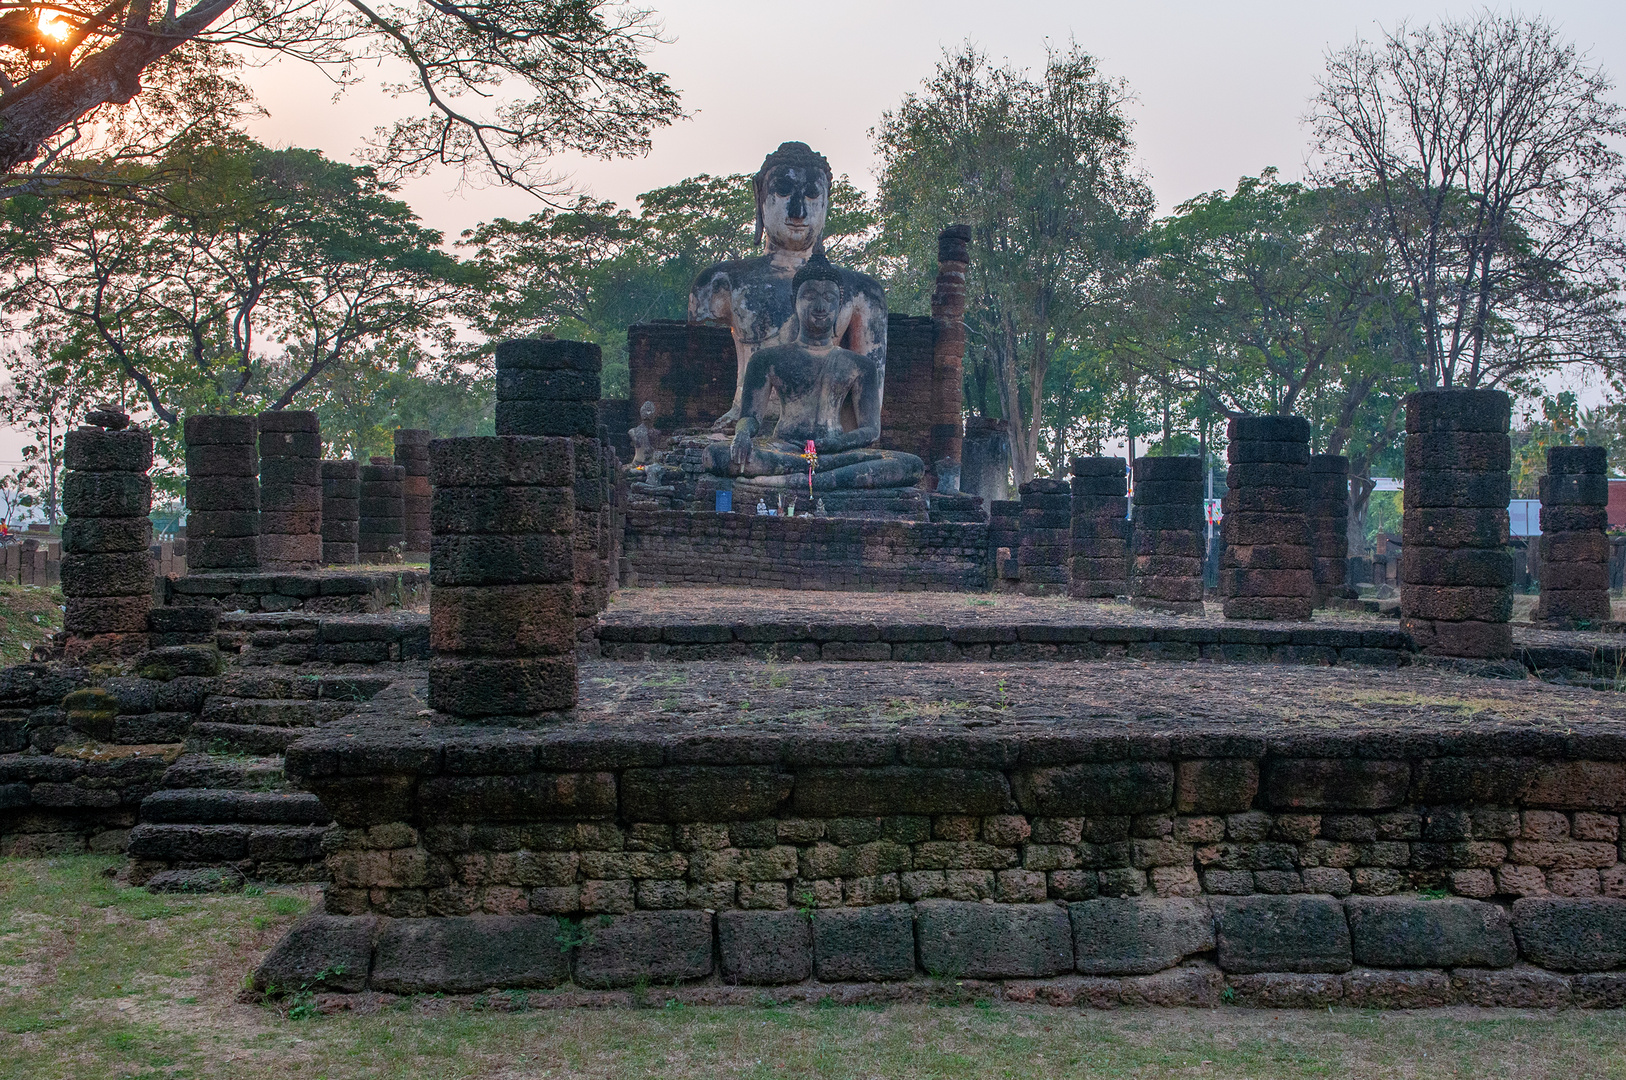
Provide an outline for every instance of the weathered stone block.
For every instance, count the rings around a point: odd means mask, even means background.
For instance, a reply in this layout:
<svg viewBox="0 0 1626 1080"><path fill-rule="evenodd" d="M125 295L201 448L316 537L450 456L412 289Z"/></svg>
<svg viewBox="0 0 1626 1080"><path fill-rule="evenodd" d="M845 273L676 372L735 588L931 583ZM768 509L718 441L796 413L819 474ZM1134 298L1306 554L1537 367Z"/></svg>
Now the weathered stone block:
<svg viewBox="0 0 1626 1080"><path fill-rule="evenodd" d="M913 977L915 969L914 908L907 903L856 908L821 909L813 912L814 957L817 976L823 982L900 980Z"/></svg>
<svg viewBox="0 0 1626 1080"><path fill-rule="evenodd" d="M645 911L604 919L587 919L581 927L588 940L577 948L574 963L575 980L585 987L596 988L627 986L643 980L654 983L668 983L704 977L712 972L712 916L708 911L692 910L688 911Z"/></svg>
<svg viewBox="0 0 1626 1080"><path fill-rule="evenodd" d="M1179 813L1212 814L1245 811L1252 806L1259 784L1259 768L1257 762L1245 759L1205 759L1180 762L1176 769L1175 808Z"/></svg>
<svg viewBox="0 0 1626 1080"><path fill-rule="evenodd" d="M1366 966L1387 968L1508 967L1518 959L1511 922L1504 908L1467 899L1420 900L1398 897L1359 897L1345 902L1355 962Z"/></svg>
<svg viewBox="0 0 1626 1080"><path fill-rule="evenodd" d="M1454 994L1450 979L1444 972L1423 970L1389 971L1358 969L1342 975L1343 1002L1351 1007L1374 1009L1402 1009L1440 1007L1453 1003Z"/></svg>
<svg viewBox="0 0 1626 1080"><path fill-rule="evenodd" d="M1071 969L1073 960L1070 924L1065 910L1057 904L986 904L944 900L927 900L916 904L921 962L929 973L958 978L1023 978L1046 977Z"/></svg>
<svg viewBox="0 0 1626 1080"><path fill-rule="evenodd" d="M1399 805L1405 800L1410 783L1410 767L1406 762L1337 758L1333 759L1280 759L1271 762L1265 780L1266 798L1270 805L1282 808L1318 810L1376 810Z"/></svg>
<svg viewBox="0 0 1626 1080"><path fill-rule="evenodd" d="M1496 970L1465 968L1451 972L1452 991L1457 1004L1484 1007L1515 1008L1561 1008L1568 1005L1571 999L1570 980L1552 972L1522 965L1511 968Z"/></svg>
<svg viewBox="0 0 1626 1080"><path fill-rule="evenodd" d="M1016 774L1014 786L1018 802L1027 813L1058 817L1085 815L1135 815L1169 809L1173 801L1174 771L1170 763L1157 761L1083 763L1060 767L1025 770Z"/></svg>
<svg viewBox="0 0 1626 1080"><path fill-rule="evenodd" d="M726 982L753 985L776 985L803 981L811 977L813 970L813 926L811 918L800 910L778 911L725 911L718 914L717 925L723 978Z"/></svg>
<svg viewBox="0 0 1626 1080"><path fill-rule="evenodd" d="M1069 905L1077 970L1085 974L1108 975L1147 974L1171 967L1187 956L1215 948L1213 918L1206 907L1189 900L1110 898L1085 901Z"/></svg>
<svg viewBox="0 0 1626 1080"><path fill-rule="evenodd" d="M1600 971L1626 966L1626 900L1599 898L1526 897L1513 904L1513 922L1521 953L1529 960L1543 967L1561 971Z"/></svg>
<svg viewBox="0 0 1626 1080"><path fill-rule="evenodd" d="M1351 941L1342 903L1330 897L1298 895L1294 896L1251 896L1220 899L1211 902L1216 915L1219 966L1227 972L1343 972L1352 968Z"/></svg>
<svg viewBox="0 0 1626 1080"><path fill-rule="evenodd" d="M914 815L945 814L978 816L1003 813L1011 809L1010 791L1003 774L992 770L893 766L877 768L816 768L798 772L791 807L796 814L811 817L841 817L857 815Z"/></svg>
<svg viewBox="0 0 1626 1080"><path fill-rule="evenodd" d="M372 916L345 916L310 914L296 922L270 952L254 974L254 987L259 990L288 992L308 989L357 993L366 987L372 956L373 939L378 920Z"/></svg>
<svg viewBox="0 0 1626 1080"><path fill-rule="evenodd" d="M569 974L568 954L561 946L559 921L549 917L480 915L448 918L406 918L387 920L379 930L370 984L373 989L394 993L468 993L491 988L551 987L565 981Z"/></svg>
<svg viewBox="0 0 1626 1080"><path fill-rule="evenodd" d="M769 766L680 766L654 769L629 769L623 774L621 788L621 811L626 820L649 822L676 822L749 820L772 816L791 793L792 776Z"/></svg>
<svg viewBox="0 0 1626 1080"><path fill-rule="evenodd" d="M572 818L600 818L614 815L616 807L616 787L613 773L527 773L519 775L460 777L438 776L425 779L419 787L419 809L427 821L488 821Z"/></svg>

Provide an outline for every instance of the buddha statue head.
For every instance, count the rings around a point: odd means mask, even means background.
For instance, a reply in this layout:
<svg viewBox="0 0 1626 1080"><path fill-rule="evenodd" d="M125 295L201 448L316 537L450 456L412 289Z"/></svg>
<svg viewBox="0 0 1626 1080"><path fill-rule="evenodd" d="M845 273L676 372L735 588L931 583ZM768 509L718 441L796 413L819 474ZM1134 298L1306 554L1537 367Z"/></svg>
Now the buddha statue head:
<svg viewBox="0 0 1626 1080"><path fill-rule="evenodd" d="M828 210L832 176L828 160L802 142L785 142L766 157L754 180L757 216L755 237L758 244L766 231L771 248L795 251L811 251L822 237Z"/></svg>
<svg viewBox="0 0 1626 1080"><path fill-rule="evenodd" d="M840 272L829 263L822 249L819 245L808 260L795 273L792 283L801 338L805 343L827 344L832 340L836 321L843 297L844 284Z"/></svg>

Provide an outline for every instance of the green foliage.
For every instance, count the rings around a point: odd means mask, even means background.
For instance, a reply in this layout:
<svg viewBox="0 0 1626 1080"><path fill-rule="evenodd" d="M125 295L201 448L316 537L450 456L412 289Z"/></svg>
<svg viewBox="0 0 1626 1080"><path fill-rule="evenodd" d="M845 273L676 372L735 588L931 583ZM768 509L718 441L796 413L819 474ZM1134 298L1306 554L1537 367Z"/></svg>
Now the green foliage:
<svg viewBox="0 0 1626 1080"><path fill-rule="evenodd" d="M1076 397L1051 418L1051 428L1067 420L1068 404L1083 409L1090 399L1108 395L1110 366L1087 358L1108 324L1152 210L1152 196L1133 164L1125 85L1100 77L1094 59L1074 45L1050 52L1043 75L993 65L969 44L941 60L932 78L881 119L874 138L880 158L879 233L872 256L889 289L889 305L895 309L919 306L936 273L936 237L943 226L963 222L973 229L969 272L967 396L972 409L996 412L1011 422L1018 480L1036 475L1048 388ZM1056 386L1048 371L1059 362L1069 370Z"/></svg>

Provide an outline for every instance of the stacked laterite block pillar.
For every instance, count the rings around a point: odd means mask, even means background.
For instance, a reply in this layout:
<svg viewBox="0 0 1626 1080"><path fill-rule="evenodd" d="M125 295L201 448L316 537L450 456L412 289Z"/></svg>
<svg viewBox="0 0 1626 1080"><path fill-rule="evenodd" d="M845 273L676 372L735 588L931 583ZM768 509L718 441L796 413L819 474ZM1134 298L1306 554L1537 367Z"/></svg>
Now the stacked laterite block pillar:
<svg viewBox="0 0 1626 1080"><path fill-rule="evenodd" d="M1609 596L1609 542L1606 534L1608 494L1606 448L1587 446L1552 446L1547 451L1547 473L1539 480L1541 538L1540 592L1536 613L1537 619L1607 621L1612 617Z"/></svg>
<svg viewBox="0 0 1626 1080"><path fill-rule="evenodd" d="M358 561L362 563L392 563L405 550L404 470L389 459L381 456L375 456L359 468L360 482L358 547Z"/></svg>
<svg viewBox="0 0 1626 1080"><path fill-rule="evenodd" d="M271 411L258 416L260 466L261 566L273 570L305 570L320 567L322 560L321 510L322 506L321 442L318 418L313 411Z"/></svg>
<svg viewBox="0 0 1626 1080"><path fill-rule="evenodd" d="M1017 558L1020 547L1021 531L1020 526L1021 504L1019 500L991 500L990 505L989 532L990 557L994 563L994 572L996 583L1016 580L1018 576Z"/></svg>
<svg viewBox="0 0 1626 1080"><path fill-rule="evenodd" d="M1129 534L1126 463L1124 458L1108 457L1072 458L1071 557L1069 594L1075 598L1106 598L1129 595Z"/></svg>
<svg viewBox="0 0 1626 1080"><path fill-rule="evenodd" d="M65 435L63 505L67 518L63 531L61 587L66 600L64 627L70 637L65 651L70 658L91 653L126 654L144 648L154 586L150 522L151 488L148 472L152 462L153 438L138 427L111 431L99 426L83 426Z"/></svg>
<svg viewBox="0 0 1626 1080"><path fill-rule="evenodd" d="M1439 390L1414 393L1407 398L1401 596L1402 625L1424 653L1477 658L1505 657L1511 653L1512 553L1507 549L1508 529L1511 400L1507 394L1492 390Z"/></svg>
<svg viewBox="0 0 1626 1080"><path fill-rule="evenodd" d="M1068 582L1068 564L1071 552L1071 486L1066 480L1038 478L1025 483L1020 486L1020 533L1018 559L1019 591L1026 595L1057 595L1065 593Z"/></svg>
<svg viewBox="0 0 1626 1080"><path fill-rule="evenodd" d="M607 605L610 585L609 554L609 473L597 422L597 404L601 391L601 351L597 344L560 340L517 339L501 343L496 350L497 384L496 427L499 436L568 437L574 441L574 574L576 595L575 622L577 632L589 636L597 615Z"/></svg>
<svg viewBox="0 0 1626 1080"><path fill-rule="evenodd" d="M204 415L187 417L183 425L186 446L187 564L189 572L220 570L252 570L259 566L260 511L258 474L257 417L250 415Z"/></svg>
<svg viewBox="0 0 1626 1080"><path fill-rule="evenodd" d="M601 395L601 350L597 344L560 340L516 339L499 344L496 351L496 430L499 435L551 436L597 438L597 403Z"/></svg>
<svg viewBox="0 0 1626 1080"><path fill-rule="evenodd" d="M940 462L950 462L957 471L962 461L963 425L963 361L967 337L964 316L966 304L966 274L969 258L970 226L951 225L940 233L938 241L939 272L931 301L934 336L932 395L931 455L927 460L928 474L927 486L934 490L941 490L936 471Z"/></svg>
<svg viewBox="0 0 1626 1080"><path fill-rule="evenodd" d="M1308 529L1316 607L1323 607L1330 598L1343 596L1346 584L1348 561L1348 521L1349 503L1348 458L1340 455L1311 455L1309 465L1309 500Z"/></svg>
<svg viewBox="0 0 1626 1080"><path fill-rule="evenodd" d="M1131 598L1134 607L1168 612L1200 614L1203 610L1202 564L1205 553L1202 460L1194 456L1136 458L1133 514Z"/></svg>
<svg viewBox="0 0 1626 1080"><path fill-rule="evenodd" d="M358 562L360 480L359 463L352 460L328 460L321 463L322 489L322 560L324 565L349 566Z"/></svg>
<svg viewBox="0 0 1626 1080"><path fill-rule="evenodd" d="M1309 421L1291 416L1243 416L1229 421L1227 491L1222 502L1225 549L1221 560L1220 585L1226 619L1310 619L1314 604L1313 575L1306 516L1309 502Z"/></svg>
<svg viewBox="0 0 1626 1080"><path fill-rule="evenodd" d="M433 433L423 429L397 429L394 433L394 463L404 469L403 491L406 559L410 562L427 562L430 542L430 488L428 448Z"/></svg>
<svg viewBox="0 0 1626 1080"><path fill-rule="evenodd" d="M573 707L576 700L575 617L576 603L571 536L577 517L575 504L576 474L573 439L499 436L438 440L431 443L432 513L430 706L440 712L469 722L510 724Z"/></svg>

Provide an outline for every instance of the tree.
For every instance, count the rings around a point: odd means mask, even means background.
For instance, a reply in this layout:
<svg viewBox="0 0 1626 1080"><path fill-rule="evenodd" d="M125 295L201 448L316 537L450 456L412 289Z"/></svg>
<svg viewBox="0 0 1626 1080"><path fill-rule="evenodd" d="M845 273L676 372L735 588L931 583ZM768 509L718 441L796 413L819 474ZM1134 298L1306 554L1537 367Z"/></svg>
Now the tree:
<svg viewBox="0 0 1626 1080"><path fill-rule="evenodd" d="M0 421L25 433L32 440L22 448L23 466L5 480L4 485L33 500L27 504L40 506L51 525L58 521L65 433L80 421L91 403L107 398L118 399L117 387L105 365L79 363L62 341L36 336L26 349L11 349L5 356L4 366L11 376L0 388Z"/></svg>
<svg viewBox="0 0 1626 1080"><path fill-rule="evenodd" d="M163 183L150 190L145 164L123 167L134 183L130 190L89 189L50 201L26 196L10 201L18 211L8 223L16 265L3 302L29 330L84 356L107 357L153 415L171 425L184 413L217 408L284 409L324 374L382 355L375 347L428 337L450 344L452 303L471 282L466 267L439 249L440 234L423 228L372 170L331 162L312 150L272 151L241 138L222 146L189 147L154 167Z"/></svg>
<svg viewBox="0 0 1626 1080"><path fill-rule="evenodd" d="M1312 113L1323 178L1377 194L1396 279L1409 298L1422 330L1416 382L1424 387L1499 385L1529 391L1532 377L1567 361L1615 361L1624 342L1619 318L1620 218L1626 207L1626 178L1616 146L1626 134L1626 113L1607 97L1611 83L1542 19L1485 12L1466 20L1389 32L1379 46L1360 41L1329 56Z"/></svg>
<svg viewBox="0 0 1626 1080"><path fill-rule="evenodd" d="M437 0L431 3L370 3L365 0L197 0L184 10L173 0L161 11L149 0L0 0L0 173L35 194L48 189L57 160L92 127L127 122L122 108L172 73L171 58L191 50L189 63L205 67L225 62L221 48L301 59L316 65L342 88L359 80L354 72L363 65L381 65L397 79L386 90L418 99L424 111L382 130L372 149L373 162L387 179L438 164L548 194L561 190L544 163L562 150L600 156L631 156L648 150L651 131L681 116L676 91L643 61L661 33L648 10L590 0Z"/></svg>
<svg viewBox="0 0 1626 1080"><path fill-rule="evenodd" d="M1020 482L1032 478L1038 465L1048 368L1068 347L1086 347L1093 324L1108 310L1133 258L1136 239L1150 219L1153 197L1133 166L1125 85L1099 77L1094 59L1074 45L1051 53L1038 80L1008 66L996 68L970 45L942 60L921 91L884 115L874 137L881 158L878 257L890 267L895 297L934 278L936 232L952 222L972 226L967 326L976 379L977 352L987 356L1001 414L1012 424L1014 465Z"/></svg>

